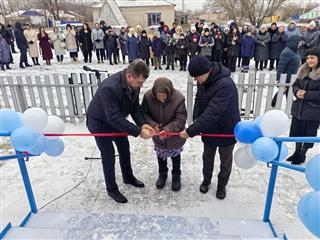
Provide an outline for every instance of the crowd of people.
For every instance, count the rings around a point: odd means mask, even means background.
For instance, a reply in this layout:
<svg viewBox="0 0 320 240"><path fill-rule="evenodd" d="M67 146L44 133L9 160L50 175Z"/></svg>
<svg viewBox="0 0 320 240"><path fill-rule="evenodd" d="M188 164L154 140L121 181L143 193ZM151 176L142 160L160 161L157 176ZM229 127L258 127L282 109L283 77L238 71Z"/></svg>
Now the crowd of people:
<svg viewBox="0 0 320 240"><path fill-rule="evenodd" d="M14 41L20 51L20 68L31 66L28 61L27 52L35 65L39 65L39 58L40 52L45 63L50 65L53 58L53 49L59 64L63 64L64 56L68 51L72 61L79 63L78 51L82 52L84 63L92 62L92 53L96 52L97 63L103 63L107 60L110 65L129 62L139 58L143 59L147 64L154 66L154 70L162 70L162 64L167 69L173 70L179 65L181 71L186 71L187 62L197 55L205 56L211 61L220 62L232 71L236 72L236 66L241 67L241 72L248 72L250 60L254 58L256 70L263 70L269 66L269 71L279 67L281 53L290 43L289 39L293 36L299 36L297 46L290 47L299 54L299 61L303 64L306 60L306 50L320 45L320 37L319 22L313 21L300 29L293 20L286 26L272 22L271 26L263 25L258 28L249 25L239 26L233 22L228 25L219 25L215 23L207 24L201 20L189 29L185 30L174 22L171 27L161 21L159 26L143 29L139 25L135 27L122 27L119 33L103 21L96 23L92 30L86 22L82 27L75 28L68 23L65 31L61 32L55 26L50 34L46 33L45 29L40 27L37 32L29 23L23 24L16 22L14 30L10 24L6 27L0 24L0 62L2 70L9 69L12 62L12 53L16 53Z"/></svg>

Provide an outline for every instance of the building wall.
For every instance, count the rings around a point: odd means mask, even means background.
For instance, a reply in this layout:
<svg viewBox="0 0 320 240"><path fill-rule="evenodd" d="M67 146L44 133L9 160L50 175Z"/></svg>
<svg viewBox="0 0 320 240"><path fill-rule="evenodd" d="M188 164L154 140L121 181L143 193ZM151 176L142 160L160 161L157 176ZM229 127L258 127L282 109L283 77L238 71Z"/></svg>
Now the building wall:
<svg viewBox="0 0 320 240"><path fill-rule="evenodd" d="M0 16L0 22L1 24L5 24L5 19L1 14Z"/></svg>
<svg viewBox="0 0 320 240"><path fill-rule="evenodd" d="M145 7L121 7L120 10L127 23L131 26L134 27L140 24L142 28L147 28L148 26L148 13L161 13L161 21L164 21L167 25L171 26L174 20L174 6L170 5L171 6L167 6Z"/></svg>

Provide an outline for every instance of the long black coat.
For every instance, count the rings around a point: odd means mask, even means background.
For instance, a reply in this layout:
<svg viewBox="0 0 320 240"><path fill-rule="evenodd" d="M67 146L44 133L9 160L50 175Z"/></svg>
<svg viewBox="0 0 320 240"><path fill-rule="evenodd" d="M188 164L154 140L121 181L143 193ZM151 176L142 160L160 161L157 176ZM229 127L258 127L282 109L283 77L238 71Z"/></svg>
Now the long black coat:
<svg viewBox="0 0 320 240"><path fill-rule="evenodd" d="M28 47L28 42L24 34L23 33L22 26L20 22L16 22L15 27L14 34L16 39L16 43L18 47L21 51L27 51Z"/></svg>
<svg viewBox="0 0 320 240"><path fill-rule="evenodd" d="M117 48L117 40L118 36L114 33L115 34L110 34L106 33L104 37L105 48L109 51L112 52Z"/></svg>
<svg viewBox="0 0 320 240"><path fill-rule="evenodd" d="M141 37L139 44L140 54L140 58L145 59L150 58L150 53L151 41L147 36L145 37Z"/></svg>
<svg viewBox="0 0 320 240"><path fill-rule="evenodd" d="M136 137L141 133L141 127L145 122L139 102L139 96L140 90L130 90L125 77L125 70L124 70L114 74L103 81L93 98L87 110L87 126L91 132L125 132ZM130 114L137 125L130 122L125 118Z"/></svg>
<svg viewBox="0 0 320 240"><path fill-rule="evenodd" d="M305 90L305 94L303 99L296 98L292 105L292 115L297 118L303 120L320 121L320 68L314 71L310 72L310 68L308 66L305 62L299 69L297 77L293 85L293 94L296 96L298 90Z"/></svg>
<svg viewBox="0 0 320 240"><path fill-rule="evenodd" d="M240 34L237 34L237 40L235 41L235 45L232 44L233 36L233 34L229 34L229 35L226 41L227 49L227 56L240 56L241 43L241 39Z"/></svg>
<svg viewBox="0 0 320 240"><path fill-rule="evenodd" d="M287 40L287 35L285 32L279 33L281 32L275 32L272 37L271 40L269 48L269 59L280 59L280 55L283 50L286 46Z"/></svg>
<svg viewBox="0 0 320 240"><path fill-rule="evenodd" d="M85 33L83 29L82 29L79 34L79 42L81 45L81 47L82 51L87 52L89 52L93 50L93 45L91 37L91 30L86 33Z"/></svg>
<svg viewBox="0 0 320 240"><path fill-rule="evenodd" d="M196 135L201 133L222 134L233 134L235 125L240 121L240 116L238 102L238 93L235 84L230 76L231 74L230 70L217 63L212 63L212 70L207 81L203 84L198 86L198 88L195 101L193 117L194 122L186 131L190 137L194 137ZM202 137L202 141L209 146L228 146L236 143L235 138L218 138Z"/></svg>

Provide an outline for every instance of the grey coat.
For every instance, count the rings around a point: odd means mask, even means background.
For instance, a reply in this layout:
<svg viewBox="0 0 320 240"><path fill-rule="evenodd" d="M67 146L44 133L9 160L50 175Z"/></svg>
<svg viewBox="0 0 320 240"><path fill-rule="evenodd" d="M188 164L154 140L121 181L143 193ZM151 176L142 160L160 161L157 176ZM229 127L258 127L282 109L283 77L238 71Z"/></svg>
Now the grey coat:
<svg viewBox="0 0 320 240"><path fill-rule="evenodd" d="M55 55L59 56L60 55L64 55L65 53L65 48L63 48L61 47L61 43L63 42L65 38L63 34L61 33L57 33L53 32L50 36L50 39L53 43Z"/></svg>
<svg viewBox="0 0 320 240"><path fill-rule="evenodd" d="M120 33L118 39L120 43L120 45L122 56L128 55L127 54L127 33L121 34L123 33Z"/></svg>
<svg viewBox="0 0 320 240"><path fill-rule="evenodd" d="M281 32L281 33L277 31L277 32L274 33L271 39L271 41L269 49L269 59L280 59L280 55L283 50L286 46L287 42L287 36L285 32Z"/></svg>
<svg viewBox="0 0 320 240"><path fill-rule="evenodd" d="M96 30L98 29L93 29L92 32L91 36L93 44L94 49L104 49L104 44L103 42L104 34L102 29Z"/></svg>
<svg viewBox="0 0 320 240"><path fill-rule="evenodd" d="M268 60L269 56L269 43L271 39L270 38L270 34L267 32L263 33L263 35L260 31L256 34L255 39L255 52L254 57L255 61L263 61Z"/></svg>
<svg viewBox="0 0 320 240"><path fill-rule="evenodd" d="M302 46L301 47L300 51L301 57L302 59L306 59L307 55L307 51L308 49L316 47L318 43L320 35L320 31L315 29L311 30L309 29L303 34L302 39L304 41L304 45Z"/></svg>

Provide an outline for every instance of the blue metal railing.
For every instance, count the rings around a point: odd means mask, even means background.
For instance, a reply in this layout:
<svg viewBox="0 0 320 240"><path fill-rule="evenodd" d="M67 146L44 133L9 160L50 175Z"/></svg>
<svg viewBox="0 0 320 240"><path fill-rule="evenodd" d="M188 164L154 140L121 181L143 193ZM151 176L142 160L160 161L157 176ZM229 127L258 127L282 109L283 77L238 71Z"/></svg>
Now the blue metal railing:
<svg viewBox="0 0 320 240"><path fill-rule="evenodd" d="M275 237L277 237L276 233L272 224L270 220L270 214L271 210L274 191L275 186L277 177L278 167L282 167L286 168L300 172L305 172L305 168L303 167L293 165L282 162L279 161L281 151L282 143L285 142L291 142L312 143L320 143L320 137L278 137L273 139L277 142L277 144L279 149L279 153L275 160L272 161L268 163L268 165L272 165L271 170L269 181L264 211L263 220L264 222L268 222L270 225Z"/></svg>

